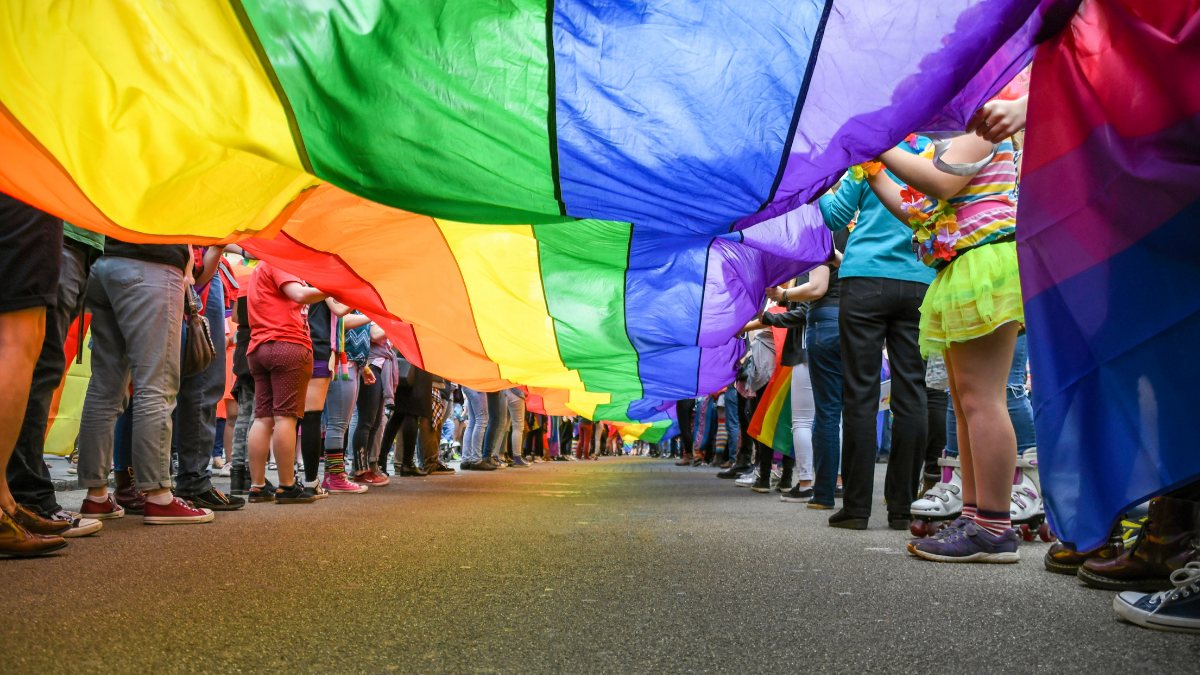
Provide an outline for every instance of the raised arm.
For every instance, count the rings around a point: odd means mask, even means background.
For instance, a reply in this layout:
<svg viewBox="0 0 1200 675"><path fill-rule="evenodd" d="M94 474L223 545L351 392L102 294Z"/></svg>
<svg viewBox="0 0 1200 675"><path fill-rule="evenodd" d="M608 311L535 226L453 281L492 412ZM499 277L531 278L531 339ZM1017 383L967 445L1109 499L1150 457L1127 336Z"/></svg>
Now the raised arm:
<svg viewBox="0 0 1200 675"><path fill-rule="evenodd" d="M914 189L934 198L946 200L952 197L964 188L974 175L958 176L938 170L930 159L909 153L898 148L892 148L882 153L877 159L902 181ZM952 144L941 159L948 163L974 163L986 158L991 151L991 143L975 135L964 135L954 139Z"/></svg>

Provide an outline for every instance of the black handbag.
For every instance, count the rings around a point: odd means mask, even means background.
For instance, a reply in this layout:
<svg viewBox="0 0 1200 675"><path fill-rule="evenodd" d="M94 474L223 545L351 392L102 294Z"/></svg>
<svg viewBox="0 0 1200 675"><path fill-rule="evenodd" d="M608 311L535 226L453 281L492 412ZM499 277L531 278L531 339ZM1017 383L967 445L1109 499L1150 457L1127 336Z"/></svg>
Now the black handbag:
<svg viewBox="0 0 1200 675"><path fill-rule="evenodd" d="M185 293L184 303L185 319L185 340L181 364L181 378L191 377L202 373L214 359L216 352L212 341L208 320L203 315L200 299L194 288L188 284Z"/></svg>

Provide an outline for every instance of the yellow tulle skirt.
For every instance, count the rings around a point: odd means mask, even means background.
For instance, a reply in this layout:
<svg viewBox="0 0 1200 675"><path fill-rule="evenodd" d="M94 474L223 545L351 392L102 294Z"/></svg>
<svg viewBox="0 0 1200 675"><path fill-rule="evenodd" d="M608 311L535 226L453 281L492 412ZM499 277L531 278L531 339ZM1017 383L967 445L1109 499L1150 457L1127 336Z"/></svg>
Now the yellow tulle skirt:
<svg viewBox="0 0 1200 675"><path fill-rule="evenodd" d="M920 349L925 358L934 353L943 353L951 343L967 341L988 335L1005 323L1014 322L1025 324L1015 241L988 245L966 251L941 270L928 289L920 310Z"/></svg>

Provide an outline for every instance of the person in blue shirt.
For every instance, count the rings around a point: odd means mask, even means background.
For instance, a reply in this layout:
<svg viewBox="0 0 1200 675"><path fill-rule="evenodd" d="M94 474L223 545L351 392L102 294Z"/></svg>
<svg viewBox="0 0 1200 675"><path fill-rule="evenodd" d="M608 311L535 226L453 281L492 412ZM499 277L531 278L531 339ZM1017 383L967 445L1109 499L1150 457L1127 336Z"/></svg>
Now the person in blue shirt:
<svg viewBox="0 0 1200 675"><path fill-rule="evenodd" d="M909 529L916 480L921 470L927 433L925 370L918 343L921 302L937 272L923 264L912 251L912 229L892 215L880 202L865 180L845 178L836 192L821 197L819 206L826 225L836 233L858 218L847 242L839 272L840 294L838 321L843 377L843 507L828 519L831 526L866 530L871 511L875 462L877 452L876 419L879 404L881 354L886 341L891 369L892 450L884 486L890 526L894 529ZM904 142L899 147L911 151L921 151Z"/></svg>

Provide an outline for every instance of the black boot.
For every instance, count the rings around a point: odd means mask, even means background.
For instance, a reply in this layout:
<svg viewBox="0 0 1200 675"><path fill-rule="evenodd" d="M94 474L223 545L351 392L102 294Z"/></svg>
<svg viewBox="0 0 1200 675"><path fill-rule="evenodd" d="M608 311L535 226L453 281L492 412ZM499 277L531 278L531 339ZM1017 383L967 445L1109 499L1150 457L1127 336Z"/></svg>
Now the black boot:
<svg viewBox="0 0 1200 675"><path fill-rule="evenodd" d="M231 480L230 494L235 495L248 495L250 487L250 477L247 466L243 466L233 465L230 470L230 482Z"/></svg>

